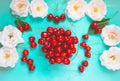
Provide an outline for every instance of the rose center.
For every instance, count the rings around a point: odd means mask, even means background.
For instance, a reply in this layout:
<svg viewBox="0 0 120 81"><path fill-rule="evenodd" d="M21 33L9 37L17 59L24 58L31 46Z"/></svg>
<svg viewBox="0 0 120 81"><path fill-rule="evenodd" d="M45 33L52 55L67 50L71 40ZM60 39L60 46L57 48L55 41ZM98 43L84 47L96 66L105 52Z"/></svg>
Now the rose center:
<svg viewBox="0 0 120 81"><path fill-rule="evenodd" d="M111 40L115 40L117 36L118 35L114 32L110 32L108 35L108 38Z"/></svg>
<svg viewBox="0 0 120 81"><path fill-rule="evenodd" d="M5 59L8 59L12 56L9 54L5 54L4 58L5 56Z"/></svg>
<svg viewBox="0 0 120 81"><path fill-rule="evenodd" d="M14 36L13 35L12 33L8 35L10 39Z"/></svg>
<svg viewBox="0 0 120 81"><path fill-rule="evenodd" d="M72 8L76 11L78 11L79 8L81 8L77 5L76 5Z"/></svg>
<svg viewBox="0 0 120 81"><path fill-rule="evenodd" d="M40 12L41 11L41 7L39 6L37 6L36 9L36 11Z"/></svg>
<svg viewBox="0 0 120 81"><path fill-rule="evenodd" d="M20 9L23 8L25 5L22 3L20 3L16 6Z"/></svg>
<svg viewBox="0 0 120 81"><path fill-rule="evenodd" d="M114 61L116 58L116 56L115 55L111 55L109 58Z"/></svg>
<svg viewBox="0 0 120 81"><path fill-rule="evenodd" d="M99 11L98 7L94 7L93 11L96 13L100 12Z"/></svg>

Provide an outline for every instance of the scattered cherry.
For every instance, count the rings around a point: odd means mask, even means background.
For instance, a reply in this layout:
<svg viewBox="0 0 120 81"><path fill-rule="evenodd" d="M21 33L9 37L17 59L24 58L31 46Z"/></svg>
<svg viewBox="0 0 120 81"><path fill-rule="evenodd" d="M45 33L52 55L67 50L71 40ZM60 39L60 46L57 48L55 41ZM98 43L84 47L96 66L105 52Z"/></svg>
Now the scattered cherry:
<svg viewBox="0 0 120 81"><path fill-rule="evenodd" d="M91 49L91 47L90 46L86 46L83 48L87 51L90 51Z"/></svg>
<svg viewBox="0 0 120 81"><path fill-rule="evenodd" d="M89 58L91 57L90 51L89 53L88 50L85 54L86 57Z"/></svg>
<svg viewBox="0 0 120 81"><path fill-rule="evenodd" d="M30 36L29 39L30 42L34 42L35 41L35 37L34 36Z"/></svg>
<svg viewBox="0 0 120 81"><path fill-rule="evenodd" d="M36 42L31 42L30 45L31 48L35 48L37 46Z"/></svg>
<svg viewBox="0 0 120 81"><path fill-rule="evenodd" d="M48 14L47 19L49 20L51 20L55 17L51 14Z"/></svg>
<svg viewBox="0 0 120 81"><path fill-rule="evenodd" d="M32 65L33 64L33 60L32 59L28 59L27 62L28 65Z"/></svg>
<svg viewBox="0 0 120 81"><path fill-rule="evenodd" d="M80 66L79 69L80 72L84 72L84 66Z"/></svg>
<svg viewBox="0 0 120 81"><path fill-rule="evenodd" d="M80 46L85 47L86 46L86 42L82 42L81 41Z"/></svg>
<svg viewBox="0 0 120 81"><path fill-rule="evenodd" d="M88 61L84 61L83 63L82 61L82 65L86 67L88 66Z"/></svg>
<svg viewBox="0 0 120 81"><path fill-rule="evenodd" d="M24 55L21 59L21 61L26 62L27 62L27 59Z"/></svg>
<svg viewBox="0 0 120 81"><path fill-rule="evenodd" d="M61 20L65 20L66 18L65 14L62 14L60 17Z"/></svg>
<svg viewBox="0 0 120 81"><path fill-rule="evenodd" d="M22 53L25 57L26 56L29 54L29 51L25 49L25 51L24 49Z"/></svg>
<svg viewBox="0 0 120 81"><path fill-rule="evenodd" d="M98 23L96 22L92 22L91 26L94 30L95 29L98 27Z"/></svg>
<svg viewBox="0 0 120 81"><path fill-rule="evenodd" d="M57 24L60 20L60 17L59 16L55 16L54 19L54 20Z"/></svg>
<svg viewBox="0 0 120 81"><path fill-rule="evenodd" d="M35 67L34 65L29 65L29 70L32 71L36 68Z"/></svg>
<svg viewBox="0 0 120 81"><path fill-rule="evenodd" d="M90 37L86 34L81 37L86 40Z"/></svg>

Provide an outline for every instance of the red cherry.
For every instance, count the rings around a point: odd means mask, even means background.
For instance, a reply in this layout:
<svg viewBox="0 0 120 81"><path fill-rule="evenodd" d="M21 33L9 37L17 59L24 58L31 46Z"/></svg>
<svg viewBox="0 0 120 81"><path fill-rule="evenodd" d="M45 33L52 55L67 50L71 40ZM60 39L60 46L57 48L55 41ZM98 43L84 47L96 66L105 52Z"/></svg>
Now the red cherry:
<svg viewBox="0 0 120 81"><path fill-rule="evenodd" d="M21 26L17 28L22 32L24 32L25 31L23 26Z"/></svg>
<svg viewBox="0 0 120 81"><path fill-rule="evenodd" d="M88 66L88 61L84 61L83 63L82 61L82 65L86 67Z"/></svg>
<svg viewBox="0 0 120 81"><path fill-rule="evenodd" d="M45 40L46 41L50 41L50 37L46 37Z"/></svg>
<svg viewBox="0 0 120 81"><path fill-rule="evenodd" d="M95 31L96 34L100 34L102 31L102 29L101 28L97 28Z"/></svg>
<svg viewBox="0 0 120 81"><path fill-rule="evenodd" d="M41 35L42 38L44 38L48 37L48 33L46 32L42 32Z"/></svg>
<svg viewBox="0 0 120 81"><path fill-rule="evenodd" d="M30 44L31 48L34 48L38 45L34 42L31 42Z"/></svg>
<svg viewBox="0 0 120 81"><path fill-rule="evenodd" d="M55 64L55 59L54 58L50 58L49 61L51 64Z"/></svg>
<svg viewBox="0 0 120 81"><path fill-rule="evenodd" d="M65 33L66 36L70 36L71 35L71 31L70 30L66 30Z"/></svg>
<svg viewBox="0 0 120 81"><path fill-rule="evenodd" d="M62 58L60 57L56 57L55 60L55 62L59 64L62 63Z"/></svg>
<svg viewBox="0 0 120 81"><path fill-rule="evenodd" d="M30 36L29 39L30 42L34 42L35 41L35 37L34 36Z"/></svg>
<svg viewBox="0 0 120 81"><path fill-rule="evenodd" d="M72 50L71 49L67 49L66 53L67 51L67 54L71 55L72 54Z"/></svg>
<svg viewBox="0 0 120 81"><path fill-rule="evenodd" d="M90 37L86 34L81 37L86 40Z"/></svg>
<svg viewBox="0 0 120 81"><path fill-rule="evenodd" d="M44 39L40 38L38 41L38 44L44 44L45 40L44 42Z"/></svg>
<svg viewBox="0 0 120 81"><path fill-rule="evenodd" d="M36 68L35 67L34 65L29 65L29 70L32 71Z"/></svg>
<svg viewBox="0 0 120 81"><path fill-rule="evenodd" d="M70 44L69 47L70 49L75 48L74 44Z"/></svg>
<svg viewBox="0 0 120 81"><path fill-rule="evenodd" d="M63 52L59 55L63 58L66 57L67 53L65 52Z"/></svg>
<svg viewBox="0 0 120 81"><path fill-rule="evenodd" d="M90 46L86 46L83 48L87 51L90 51L91 49L91 47Z"/></svg>
<svg viewBox="0 0 120 81"><path fill-rule="evenodd" d="M55 16L54 19L54 20L57 24L60 20L60 17L59 16Z"/></svg>
<svg viewBox="0 0 120 81"><path fill-rule="evenodd" d="M90 51L89 53L88 50L85 54L86 57L89 58L91 57Z"/></svg>
<svg viewBox="0 0 120 81"><path fill-rule="evenodd" d="M22 53L25 57L26 56L29 54L29 51L25 49L25 51L24 49Z"/></svg>
<svg viewBox="0 0 120 81"><path fill-rule="evenodd" d="M47 32L52 33L54 32L52 27L48 27L47 30Z"/></svg>
<svg viewBox="0 0 120 81"><path fill-rule="evenodd" d="M63 52L62 51L62 47L60 46L59 46L55 48L55 51L59 53Z"/></svg>
<svg viewBox="0 0 120 81"><path fill-rule="evenodd" d="M60 33L63 34L65 33L65 30L63 28L59 28Z"/></svg>
<svg viewBox="0 0 120 81"><path fill-rule="evenodd" d="M49 59L51 57L47 54L46 53L45 58Z"/></svg>
<svg viewBox="0 0 120 81"><path fill-rule="evenodd" d="M59 30L57 28L53 28L54 33L55 33Z"/></svg>
<svg viewBox="0 0 120 81"><path fill-rule="evenodd" d="M28 59L27 62L28 65L33 65L33 60L32 59Z"/></svg>
<svg viewBox="0 0 120 81"><path fill-rule="evenodd" d="M76 53L76 48L72 48L72 53Z"/></svg>
<svg viewBox="0 0 120 81"><path fill-rule="evenodd" d="M57 44L57 40L53 39L51 41L51 46L55 47Z"/></svg>
<svg viewBox="0 0 120 81"><path fill-rule="evenodd" d="M98 23L96 22L92 22L91 27L95 29L96 28L98 27Z"/></svg>
<svg viewBox="0 0 120 81"><path fill-rule="evenodd" d="M56 52L54 54L55 57L60 57L60 53Z"/></svg>
<svg viewBox="0 0 120 81"><path fill-rule="evenodd" d="M30 25L28 23L24 23L23 28L24 26L25 31L26 30L30 29Z"/></svg>
<svg viewBox="0 0 120 81"><path fill-rule="evenodd" d="M65 20L66 18L65 14L62 14L60 17L61 20Z"/></svg>
<svg viewBox="0 0 120 81"><path fill-rule="evenodd" d="M46 54L47 50L45 47L43 47L41 48L42 52L45 52Z"/></svg>
<svg viewBox="0 0 120 81"><path fill-rule="evenodd" d="M54 56L53 52L54 51L50 50L46 53L51 57Z"/></svg>
<svg viewBox="0 0 120 81"><path fill-rule="evenodd" d="M80 46L85 47L86 46L86 42L82 42L81 41Z"/></svg>
<svg viewBox="0 0 120 81"><path fill-rule="evenodd" d="M21 59L21 61L26 62L27 62L27 59L24 55Z"/></svg>
<svg viewBox="0 0 120 81"><path fill-rule="evenodd" d="M73 37L74 44L77 44L78 42L78 38L77 37Z"/></svg>
<svg viewBox="0 0 120 81"><path fill-rule="evenodd" d="M47 17L48 20L52 20L54 18L52 14L49 14Z"/></svg>
<svg viewBox="0 0 120 81"><path fill-rule="evenodd" d="M64 58L63 61L64 64L69 65L70 64L70 60L68 58Z"/></svg>
<svg viewBox="0 0 120 81"><path fill-rule="evenodd" d="M84 72L84 66L80 66L79 69L80 72Z"/></svg>
<svg viewBox="0 0 120 81"><path fill-rule="evenodd" d="M57 37L57 40L60 42L64 42L64 36L61 35Z"/></svg>

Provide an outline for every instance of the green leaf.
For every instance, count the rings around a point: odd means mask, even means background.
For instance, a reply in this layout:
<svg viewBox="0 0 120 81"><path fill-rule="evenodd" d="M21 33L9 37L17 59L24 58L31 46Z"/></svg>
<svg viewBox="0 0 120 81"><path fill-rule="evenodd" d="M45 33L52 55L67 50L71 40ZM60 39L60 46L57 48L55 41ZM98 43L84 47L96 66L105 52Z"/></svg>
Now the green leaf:
<svg viewBox="0 0 120 81"><path fill-rule="evenodd" d="M100 21L94 21L98 23L98 27L101 28L103 28L109 23L110 19L111 18L106 18L108 19L104 19ZM88 34L94 34L95 33L95 29L91 28L91 24L88 31Z"/></svg>
<svg viewBox="0 0 120 81"><path fill-rule="evenodd" d="M98 22L98 27L103 28L109 23L110 19L109 17L108 19L104 19L101 21L95 21Z"/></svg>
<svg viewBox="0 0 120 81"><path fill-rule="evenodd" d="M3 47L1 43L0 44L0 48Z"/></svg>
<svg viewBox="0 0 120 81"><path fill-rule="evenodd" d="M24 22L18 18L15 20L16 27L17 26L18 27L23 26Z"/></svg>

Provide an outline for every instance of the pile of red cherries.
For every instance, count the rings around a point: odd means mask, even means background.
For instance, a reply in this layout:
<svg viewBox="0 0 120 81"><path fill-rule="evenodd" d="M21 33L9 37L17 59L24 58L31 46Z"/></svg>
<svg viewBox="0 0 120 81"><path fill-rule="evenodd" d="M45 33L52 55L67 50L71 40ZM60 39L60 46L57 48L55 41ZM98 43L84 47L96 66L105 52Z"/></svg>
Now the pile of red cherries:
<svg viewBox="0 0 120 81"><path fill-rule="evenodd" d="M46 54L45 57L50 60L48 61L52 64L59 64L63 63L67 65L70 64L70 59L72 56L72 55L76 53L76 49L75 44L79 43L78 42L78 38L73 36L71 36L71 31L69 30L65 30L62 28L58 28L48 27L46 31L41 33L41 37L38 41L38 43L42 45L42 49L41 47L42 52L44 52Z"/></svg>

